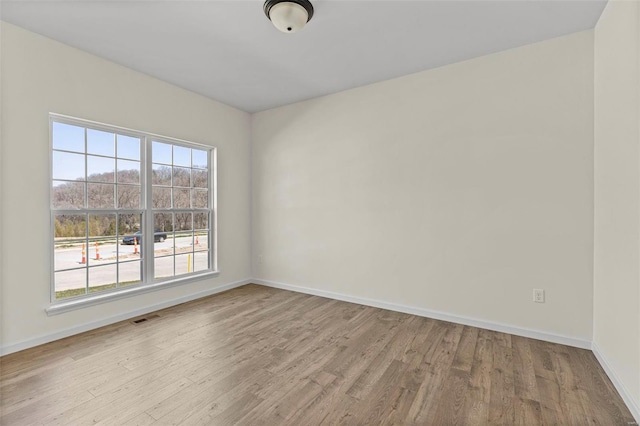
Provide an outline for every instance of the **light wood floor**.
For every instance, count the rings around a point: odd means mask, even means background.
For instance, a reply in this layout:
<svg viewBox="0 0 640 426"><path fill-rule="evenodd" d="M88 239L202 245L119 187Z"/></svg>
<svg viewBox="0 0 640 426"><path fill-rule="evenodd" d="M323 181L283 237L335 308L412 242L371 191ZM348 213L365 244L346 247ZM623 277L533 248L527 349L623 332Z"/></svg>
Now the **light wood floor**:
<svg viewBox="0 0 640 426"><path fill-rule="evenodd" d="M164 425L177 424L200 425L307 425L328 424L362 425L395 424L409 425L498 424L626 425L634 420L590 351L430 319L254 285L248 286L158 312L142 323L123 322L0 358L0 425Z"/></svg>

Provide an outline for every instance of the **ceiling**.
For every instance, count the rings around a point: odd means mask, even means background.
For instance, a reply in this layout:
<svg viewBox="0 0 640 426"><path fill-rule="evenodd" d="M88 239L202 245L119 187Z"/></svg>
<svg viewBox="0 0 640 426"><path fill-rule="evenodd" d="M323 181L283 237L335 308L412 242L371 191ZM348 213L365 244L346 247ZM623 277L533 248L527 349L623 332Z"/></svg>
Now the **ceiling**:
<svg viewBox="0 0 640 426"><path fill-rule="evenodd" d="M68 1L3 1L1 19L248 112L259 111L444 65L594 27L607 0L579 0L419 1L312 0L316 14L303 30L294 34L279 33L263 14L262 0L138 1L100 0Z"/></svg>

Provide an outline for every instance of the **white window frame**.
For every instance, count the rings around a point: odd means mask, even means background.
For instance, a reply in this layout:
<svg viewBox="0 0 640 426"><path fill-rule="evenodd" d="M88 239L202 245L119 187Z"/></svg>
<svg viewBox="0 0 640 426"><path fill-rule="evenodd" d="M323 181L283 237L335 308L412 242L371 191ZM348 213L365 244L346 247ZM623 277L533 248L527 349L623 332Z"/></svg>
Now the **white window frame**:
<svg viewBox="0 0 640 426"><path fill-rule="evenodd" d="M218 276L217 213L217 148L211 146L97 122L58 114L49 113L49 191L50 237L50 306L45 310L49 316L81 308L127 297ZM152 145L153 141L208 151L208 186L209 192L207 209L173 209L160 209L174 212L187 211L207 211L209 215L209 270L165 278L154 278L154 210L151 202L152 186ZM56 122L140 138L141 143L140 164L140 209L92 209L88 208L76 209L57 209L53 207L53 122ZM56 299L55 280L55 232L54 219L57 214L116 214L119 213L139 213L142 217L142 227L145 231L141 243L142 281L138 284L87 294L66 299ZM117 244L123 235L117 235ZM85 188L85 198L89 194Z"/></svg>

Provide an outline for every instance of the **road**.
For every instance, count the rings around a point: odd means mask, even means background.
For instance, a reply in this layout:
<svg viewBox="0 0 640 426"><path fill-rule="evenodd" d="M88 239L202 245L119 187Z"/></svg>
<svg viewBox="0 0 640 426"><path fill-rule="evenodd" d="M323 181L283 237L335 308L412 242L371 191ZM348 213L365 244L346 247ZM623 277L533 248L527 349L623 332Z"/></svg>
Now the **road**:
<svg viewBox="0 0 640 426"><path fill-rule="evenodd" d="M89 279L91 286L98 286L115 283L117 272L121 283L128 282L132 284L140 281L140 254L135 253L136 248L132 245L120 245L115 239L111 242L98 245L100 259L96 259L96 247L92 245L85 253L86 263L89 267ZM208 266L208 240L206 236L198 236L198 243L195 247L196 252L192 254L194 247L193 237L170 238L161 243L154 243L155 267L155 278L169 277L174 276L174 258L175 260L175 275L181 275L192 271L206 270ZM82 267L82 246L55 248L54 253L54 263L56 271L73 268ZM62 272L56 272L56 291L84 288L86 280L86 269ZM119 270L116 260L120 261Z"/></svg>

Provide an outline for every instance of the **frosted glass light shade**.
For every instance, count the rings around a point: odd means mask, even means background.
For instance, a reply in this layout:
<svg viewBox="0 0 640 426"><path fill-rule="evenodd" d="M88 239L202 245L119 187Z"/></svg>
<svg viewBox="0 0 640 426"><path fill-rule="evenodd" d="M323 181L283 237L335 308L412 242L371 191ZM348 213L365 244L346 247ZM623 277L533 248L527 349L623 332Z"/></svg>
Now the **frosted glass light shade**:
<svg viewBox="0 0 640 426"><path fill-rule="evenodd" d="M279 30L283 32L289 32L293 33L298 31L304 27L307 21L308 17L306 10L298 4L290 2L283 2L275 5L271 8L269 16L274 26Z"/></svg>
<svg viewBox="0 0 640 426"><path fill-rule="evenodd" d="M289 1L283 0L279 1L269 0L265 4L265 12L276 28L281 31L287 33L293 33L302 29L310 19L314 9L308 1L300 0Z"/></svg>

